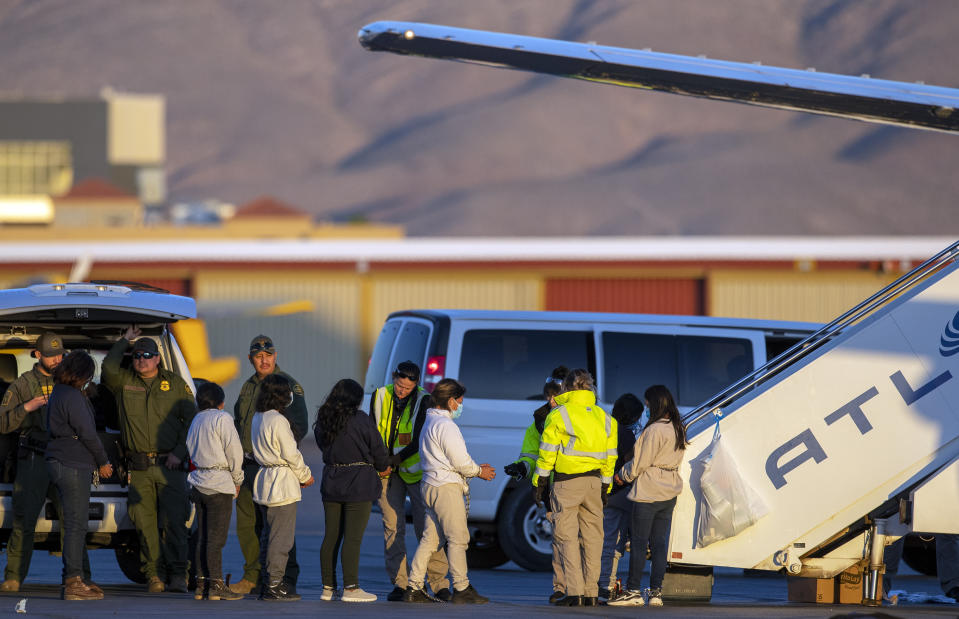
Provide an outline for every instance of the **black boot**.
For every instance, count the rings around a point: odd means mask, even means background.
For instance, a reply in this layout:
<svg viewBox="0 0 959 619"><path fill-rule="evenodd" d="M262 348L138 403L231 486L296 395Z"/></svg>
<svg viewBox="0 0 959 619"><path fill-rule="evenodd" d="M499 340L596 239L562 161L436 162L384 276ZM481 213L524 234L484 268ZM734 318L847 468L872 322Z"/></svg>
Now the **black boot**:
<svg viewBox="0 0 959 619"><path fill-rule="evenodd" d="M452 603L457 604L484 604L488 602L488 598L480 595L471 584L461 591L454 588L451 600Z"/></svg>
<svg viewBox="0 0 959 619"><path fill-rule="evenodd" d="M568 595L563 598L557 601L556 604L558 606L584 606L583 596L575 595Z"/></svg>
<svg viewBox="0 0 959 619"><path fill-rule="evenodd" d="M268 585L264 584L259 598L260 600L282 602L289 602L302 600L299 594L290 592L284 587L282 581L275 581Z"/></svg>
<svg viewBox="0 0 959 619"><path fill-rule="evenodd" d="M403 601L405 591L402 587L395 586L393 590L387 595L387 601Z"/></svg>
<svg viewBox="0 0 959 619"><path fill-rule="evenodd" d="M554 591L549 598L549 603L554 604L565 597L565 592L559 591Z"/></svg>
<svg viewBox="0 0 959 619"><path fill-rule="evenodd" d="M235 600L242 599L245 595L233 592L225 583L222 579L203 579L207 582L206 597L209 600ZM201 587L197 586L197 593L201 592ZM197 581L199 586L200 579Z"/></svg>
<svg viewBox="0 0 959 619"><path fill-rule="evenodd" d="M597 597L583 596L583 606L598 606L599 602Z"/></svg>

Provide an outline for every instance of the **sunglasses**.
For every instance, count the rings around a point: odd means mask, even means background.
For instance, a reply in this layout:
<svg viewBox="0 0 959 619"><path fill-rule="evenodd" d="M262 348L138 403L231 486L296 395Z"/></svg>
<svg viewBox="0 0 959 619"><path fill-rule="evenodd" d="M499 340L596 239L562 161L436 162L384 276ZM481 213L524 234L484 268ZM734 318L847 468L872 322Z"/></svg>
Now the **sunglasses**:
<svg viewBox="0 0 959 619"><path fill-rule="evenodd" d="M274 346L272 342L268 340L266 341L253 343L250 347L251 354L253 352L265 351L272 353L274 350Z"/></svg>
<svg viewBox="0 0 959 619"><path fill-rule="evenodd" d="M404 372L399 371L395 371L393 374L394 379L401 378L409 380L414 382L418 382L419 376L410 375Z"/></svg>
<svg viewBox="0 0 959 619"><path fill-rule="evenodd" d="M560 385L564 384L563 383L563 379L553 377L549 377L545 380L547 384L554 383Z"/></svg>
<svg viewBox="0 0 959 619"><path fill-rule="evenodd" d="M158 356L158 353L148 352L135 352L132 356L134 360L145 359L151 359Z"/></svg>

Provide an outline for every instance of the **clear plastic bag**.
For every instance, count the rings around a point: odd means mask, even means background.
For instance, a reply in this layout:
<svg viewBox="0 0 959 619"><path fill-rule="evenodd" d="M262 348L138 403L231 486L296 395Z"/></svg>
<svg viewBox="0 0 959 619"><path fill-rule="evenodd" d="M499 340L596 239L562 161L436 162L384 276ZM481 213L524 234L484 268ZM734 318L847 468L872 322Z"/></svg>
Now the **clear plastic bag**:
<svg viewBox="0 0 959 619"><path fill-rule="evenodd" d="M701 459L703 470L700 480L702 499L700 504L696 546L703 547L721 540L736 536L768 513L768 508L758 493L746 483L740 474L735 459L722 440L718 424L712 442Z"/></svg>

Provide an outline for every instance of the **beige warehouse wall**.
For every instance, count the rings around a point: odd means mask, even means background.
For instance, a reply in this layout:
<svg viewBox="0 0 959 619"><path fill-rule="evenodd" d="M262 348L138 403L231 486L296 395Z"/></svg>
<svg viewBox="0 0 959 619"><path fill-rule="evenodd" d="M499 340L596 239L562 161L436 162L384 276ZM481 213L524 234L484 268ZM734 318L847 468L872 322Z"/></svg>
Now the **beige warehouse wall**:
<svg viewBox="0 0 959 619"><path fill-rule="evenodd" d="M448 272L450 273L404 274L401 278L378 273L369 278L366 340L369 354L388 314L394 311L410 309L464 309L539 310L543 308L543 285L541 277L530 274L508 274Z"/></svg>
<svg viewBox="0 0 959 619"><path fill-rule="evenodd" d="M227 392L227 405L232 407L241 385L253 372L247 358L249 341L262 332L272 338L278 349L278 364L303 384L312 420L317 408L336 380L347 376L362 381L367 360L361 354L360 280L355 274L311 273L297 270L293 272L271 271L203 271L194 279L194 295L197 300L201 318L206 319L212 356L238 356L241 361L241 377L224 386ZM269 306L295 301L311 301L312 311L273 316L264 314Z"/></svg>
<svg viewBox="0 0 959 619"><path fill-rule="evenodd" d="M806 273L774 271L717 271L710 274L707 280L708 315L718 316L824 322L830 321L893 281L898 275L854 271L812 272Z"/></svg>
<svg viewBox="0 0 959 619"><path fill-rule="evenodd" d="M138 165L161 164L165 161L165 101L163 96L122 94L110 92L107 97L108 105L108 160L113 165L130 164Z"/></svg>

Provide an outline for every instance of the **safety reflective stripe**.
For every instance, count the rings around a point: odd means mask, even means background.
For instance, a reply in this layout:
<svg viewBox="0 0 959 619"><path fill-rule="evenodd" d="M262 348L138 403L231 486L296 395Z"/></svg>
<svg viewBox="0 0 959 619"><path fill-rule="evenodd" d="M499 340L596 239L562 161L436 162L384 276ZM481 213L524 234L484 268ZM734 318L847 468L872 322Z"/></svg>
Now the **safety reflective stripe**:
<svg viewBox="0 0 959 619"><path fill-rule="evenodd" d="M525 457L528 458L535 460L538 458L538 454L526 453L521 453L519 457L519 459L521 459Z"/></svg>
<svg viewBox="0 0 959 619"><path fill-rule="evenodd" d="M573 426L567 409L564 405L559 408L564 422L566 433L571 436L574 436Z"/></svg>
<svg viewBox="0 0 959 619"><path fill-rule="evenodd" d="M546 470L539 467L537 467L535 471L535 475L542 477L547 477L550 475L551 471Z"/></svg>
<svg viewBox="0 0 959 619"><path fill-rule="evenodd" d="M605 414L605 428L606 436L609 437L611 433L611 418L609 414Z"/></svg>
<svg viewBox="0 0 959 619"><path fill-rule="evenodd" d="M612 477L602 476L601 479L601 483L605 484L609 484L612 483Z"/></svg>
<svg viewBox="0 0 959 619"><path fill-rule="evenodd" d="M618 449L608 449L606 453L607 458L608 457L618 457Z"/></svg>
<svg viewBox="0 0 959 619"><path fill-rule="evenodd" d="M421 463L418 459L417 461L408 466L404 466L402 465L399 467L401 471L409 473L418 473L422 471Z"/></svg>
<svg viewBox="0 0 959 619"><path fill-rule="evenodd" d="M569 446L560 449L562 454L568 456L587 457L599 460L605 460L607 456L607 452L588 452L576 450Z"/></svg>
<svg viewBox="0 0 959 619"><path fill-rule="evenodd" d="M539 447L540 451L555 452L560 451L560 445L556 445L545 443L546 442L541 442Z"/></svg>

